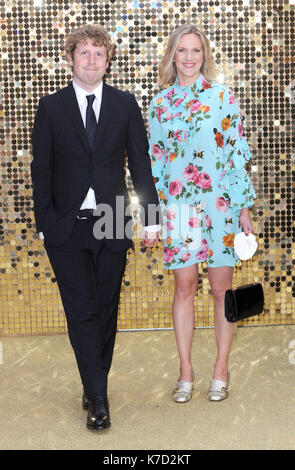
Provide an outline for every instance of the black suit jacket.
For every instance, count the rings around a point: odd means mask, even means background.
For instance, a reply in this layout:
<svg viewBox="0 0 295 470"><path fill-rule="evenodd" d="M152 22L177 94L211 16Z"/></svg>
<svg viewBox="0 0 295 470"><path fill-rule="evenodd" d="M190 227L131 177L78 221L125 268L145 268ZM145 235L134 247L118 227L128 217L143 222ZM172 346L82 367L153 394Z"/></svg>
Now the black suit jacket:
<svg viewBox="0 0 295 470"><path fill-rule="evenodd" d="M123 210L116 214L116 196L124 197L125 207L130 203L125 180L125 156L127 152L129 170L137 194L144 209L145 217L142 221L143 225L149 225L147 218L149 204L159 204L151 172L146 132L140 109L133 95L110 86L104 82L103 87L101 109L94 144L91 151L74 89L72 84L51 95L41 98L35 119L32 137L33 149L33 159L31 166L35 218L37 232L43 232L45 237L50 243L59 246L66 242L72 231L78 211L91 185L95 189L97 204L109 204L113 209L113 226L114 238L105 239L112 250L126 249L131 246L131 240L116 233L116 217L122 220ZM124 215L126 224L131 216ZM159 221L151 221L152 224Z"/></svg>

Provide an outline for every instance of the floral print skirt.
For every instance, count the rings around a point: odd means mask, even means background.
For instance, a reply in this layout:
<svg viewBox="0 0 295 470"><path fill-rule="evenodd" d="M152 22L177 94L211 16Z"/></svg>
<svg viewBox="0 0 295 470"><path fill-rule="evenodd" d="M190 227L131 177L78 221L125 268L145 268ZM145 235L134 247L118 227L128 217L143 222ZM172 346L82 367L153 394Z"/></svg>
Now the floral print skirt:
<svg viewBox="0 0 295 470"><path fill-rule="evenodd" d="M217 198L214 203L209 200L198 205L190 204L172 204L168 206L163 205L162 209L163 225L162 229L163 247L163 267L166 269L177 269L190 266L202 262L206 262L207 267L218 267L229 266L234 267L239 260L234 250L234 236L242 230L239 227L239 218L238 214L225 205L223 201Z"/></svg>

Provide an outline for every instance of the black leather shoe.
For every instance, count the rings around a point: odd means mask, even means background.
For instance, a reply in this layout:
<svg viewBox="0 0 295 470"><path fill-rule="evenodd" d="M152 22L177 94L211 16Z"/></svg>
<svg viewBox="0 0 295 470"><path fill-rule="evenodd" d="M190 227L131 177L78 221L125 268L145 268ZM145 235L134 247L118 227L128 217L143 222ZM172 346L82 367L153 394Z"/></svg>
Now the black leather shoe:
<svg viewBox="0 0 295 470"><path fill-rule="evenodd" d="M108 400L106 396L99 395L92 399L89 405L87 420L87 426L89 429L102 430L106 429L111 426L110 420L109 407Z"/></svg>
<svg viewBox="0 0 295 470"><path fill-rule="evenodd" d="M90 402L90 401L85 394L85 392L83 392L82 402L82 406L84 410L88 410Z"/></svg>

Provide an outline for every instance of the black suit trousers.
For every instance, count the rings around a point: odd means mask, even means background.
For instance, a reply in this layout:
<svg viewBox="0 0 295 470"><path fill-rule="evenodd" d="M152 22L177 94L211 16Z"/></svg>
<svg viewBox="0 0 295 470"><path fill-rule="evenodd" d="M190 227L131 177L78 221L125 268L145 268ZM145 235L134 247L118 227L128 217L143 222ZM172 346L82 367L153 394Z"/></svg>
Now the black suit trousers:
<svg viewBox="0 0 295 470"><path fill-rule="evenodd" d="M57 281L66 317L70 341L74 351L79 371L86 395L90 398L107 393L107 377L111 365L117 327L117 316L121 285L126 263L126 250L114 252L107 247L103 240L96 240L93 235L93 226L97 218L93 217L89 219L77 220L70 238L64 245L56 247L45 240L44 244Z"/></svg>

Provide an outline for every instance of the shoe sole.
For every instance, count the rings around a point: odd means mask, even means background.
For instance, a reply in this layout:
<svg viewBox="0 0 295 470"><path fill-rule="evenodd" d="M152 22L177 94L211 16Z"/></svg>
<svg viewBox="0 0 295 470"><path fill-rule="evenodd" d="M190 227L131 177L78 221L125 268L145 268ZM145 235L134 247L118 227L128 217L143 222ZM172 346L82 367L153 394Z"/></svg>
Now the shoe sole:
<svg viewBox="0 0 295 470"><path fill-rule="evenodd" d="M172 396L173 399L175 403L187 403L187 402L191 401L192 397L192 396L189 398L182 400L177 399L177 397Z"/></svg>
<svg viewBox="0 0 295 470"><path fill-rule="evenodd" d="M228 394L227 396L215 398L213 398L209 396L207 397L208 401L215 402L223 401L224 400L228 398L229 396Z"/></svg>
<svg viewBox="0 0 295 470"><path fill-rule="evenodd" d="M106 425L102 426L95 426L95 425L93 426L88 424L86 425L88 429L93 430L105 430L109 428L110 426L111 428L111 424Z"/></svg>

